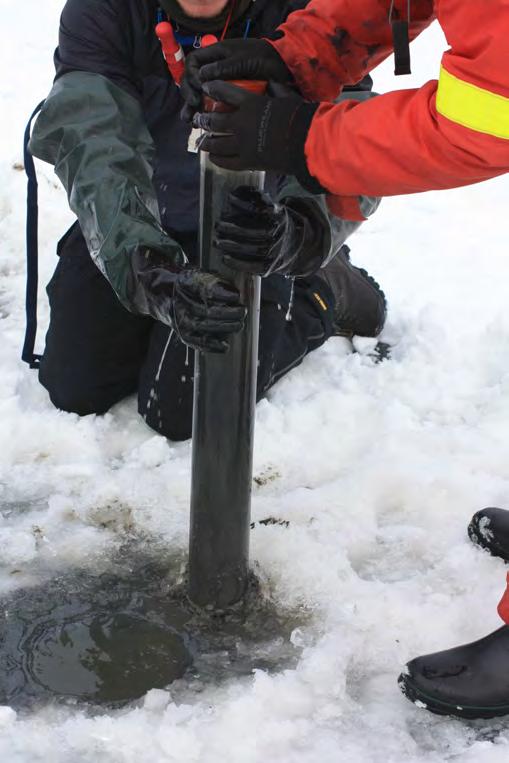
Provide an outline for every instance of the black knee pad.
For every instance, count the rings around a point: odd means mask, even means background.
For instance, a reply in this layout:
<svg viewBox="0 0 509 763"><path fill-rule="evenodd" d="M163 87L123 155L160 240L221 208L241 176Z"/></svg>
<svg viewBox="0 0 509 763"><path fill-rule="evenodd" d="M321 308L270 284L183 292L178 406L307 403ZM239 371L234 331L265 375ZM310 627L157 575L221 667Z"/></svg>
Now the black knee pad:
<svg viewBox="0 0 509 763"><path fill-rule="evenodd" d="M88 391L76 389L72 390L62 390L49 386L40 379L42 384L47 390L51 401L54 406L60 410L82 416L94 414L100 415L106 413L109 409L116 401L109 402L94 398Z"/></svg>
<svg viewBox="0 0 509 763"><path fill-rule="evenodd" d="M173 441L181 441L191 438L193 401L194 371L194 352L183 344L175 333L167 326L157 322L152 332L148 351L141 369L138 382L138 411L147 424L158 433Z"/></svg>
<svg viewBox="0 0 509 763"><path fill-rule="evenodd" d="M190 439L192 435L192 412L188 410L186 415L182 412L172 418L165 416L164 417L159 414L155 402L153 409L147 409L147 401L139 398L138 411L147 425L156 432L173 442L178 442Z"/></svg>

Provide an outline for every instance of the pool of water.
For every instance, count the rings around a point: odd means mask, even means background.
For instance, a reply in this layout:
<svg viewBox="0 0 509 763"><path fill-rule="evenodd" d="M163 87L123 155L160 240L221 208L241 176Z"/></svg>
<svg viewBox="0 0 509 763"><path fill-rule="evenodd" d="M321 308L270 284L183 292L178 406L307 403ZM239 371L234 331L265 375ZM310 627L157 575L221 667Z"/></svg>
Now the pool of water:
<svg viewBox="0 0 509 763"><path fill-rule="evenodd" d="M222 682L234 677L251 674L257 668L272 672L293 666L298 662L299 651L292 642L291 633L307 616L302 612L281 612L265 598L254 579L244 602L229 612L211 613L195 610L185 597L185 582L180 573L181 561L168 556L155 556L129 548L119 552L107 571L73 570L52 577L44 583L15 591L0 602L0 704L21 708L50 701L77 701L97 705L118 706L140 697L152 688L165 688L178 679L180 691Z"/></svg>

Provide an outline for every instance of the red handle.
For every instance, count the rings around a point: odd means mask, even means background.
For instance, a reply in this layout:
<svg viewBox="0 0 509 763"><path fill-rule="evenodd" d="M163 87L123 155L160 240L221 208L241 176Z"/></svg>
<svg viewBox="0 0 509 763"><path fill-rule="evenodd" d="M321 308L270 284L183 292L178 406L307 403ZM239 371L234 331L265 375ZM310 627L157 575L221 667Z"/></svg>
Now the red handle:
<svg viewBox="0 0 509 763"><path fill-rule="evenodd" d="M183 75L185 67L184 62L184 53L182 48L175 38L173 28L169 22L160 22L155 29L156 34L160 41L164 57L168 66L168 68L176 84L179 85Z"/></svg>

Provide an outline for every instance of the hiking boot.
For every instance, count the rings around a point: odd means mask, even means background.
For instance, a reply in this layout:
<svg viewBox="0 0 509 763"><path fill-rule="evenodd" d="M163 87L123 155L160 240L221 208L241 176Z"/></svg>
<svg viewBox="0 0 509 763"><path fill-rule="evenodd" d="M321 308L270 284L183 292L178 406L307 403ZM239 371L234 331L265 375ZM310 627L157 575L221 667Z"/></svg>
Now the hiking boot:
<svg viewBox="0 0 509 763"><path fill-rule="evenodd" d="M490 718L509 714L509 627L505 625L479 641L444 651L414 659L406 666L406 670L399 678L399 686L407 698L434 713L472 719L483 718Z"/></svg>
<svg viewBox="0 0 509 763"><path fill-rule="evenodd" d="M504 561L509 562L509 511L498 508L489 507L479 511L473 516L468 528L468 535L473 543L488 551L494 556L501 557Z"/></svg>
<svg viewBox="0 0 509 763"><path fill-rule="evenodd" d="M328 285L334 298L334 312L333 323L334 335L350 337L354 336L375 337L380 333L384 325L386 316L386 301L385 296L378 283L363 269L353 266L350 261L349 249L345 244L333 259L321 270L316 275Z"/></svg>

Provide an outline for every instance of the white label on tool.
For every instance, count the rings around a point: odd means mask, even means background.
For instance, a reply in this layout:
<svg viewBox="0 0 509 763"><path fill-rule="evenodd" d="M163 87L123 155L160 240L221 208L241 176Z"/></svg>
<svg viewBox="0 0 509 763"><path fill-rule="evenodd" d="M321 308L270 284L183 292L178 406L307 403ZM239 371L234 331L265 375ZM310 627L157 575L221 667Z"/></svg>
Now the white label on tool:
<svg viewBox="0 0 509 763"><path fill-rule="evenodd" d="M203 129L193 127L190 134L188 142L188 152L194 153L198 153L199 148L198 147L198 142L201 137L203 133Z"/></svg>

